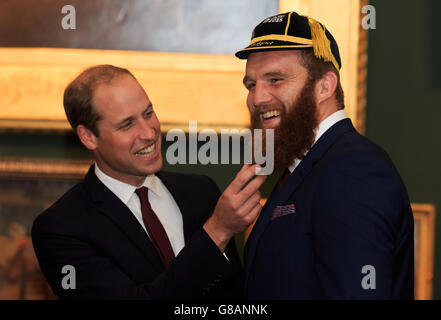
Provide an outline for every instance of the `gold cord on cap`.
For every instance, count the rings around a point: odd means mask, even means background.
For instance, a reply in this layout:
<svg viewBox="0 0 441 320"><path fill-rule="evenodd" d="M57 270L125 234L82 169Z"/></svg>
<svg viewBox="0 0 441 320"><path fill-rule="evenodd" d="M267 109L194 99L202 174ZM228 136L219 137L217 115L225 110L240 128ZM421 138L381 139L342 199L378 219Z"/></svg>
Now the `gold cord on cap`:
<svg viewBox="0 0 441 320"><path fill-rule="evenodd" d="M330 42L326 35L325 30L317 21L312 18L308 17L308 22L310 27L313 46L314 52L314 56L327 62L332 62L337 70L339 70L339 66L331 51Z"/></svg>

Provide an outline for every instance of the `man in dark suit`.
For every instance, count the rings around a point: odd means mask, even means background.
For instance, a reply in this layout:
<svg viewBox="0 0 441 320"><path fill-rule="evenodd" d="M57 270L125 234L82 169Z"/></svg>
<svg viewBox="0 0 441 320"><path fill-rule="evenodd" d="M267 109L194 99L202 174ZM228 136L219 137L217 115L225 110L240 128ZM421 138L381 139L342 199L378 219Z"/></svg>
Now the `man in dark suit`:
<svg viewBox="0 0 441 320"><path fill-rule="evenodd" d="M344 111L343 91L340 84L339 72L341 65L337 44L328 30L316 20L290 12L265 19L253 30L251 45L235 54L238 58L247 59L244 83L248 91L247 104L250 111L254 128L274 129L274 140L275 167L286 171L269 197L247 241L244 255L248 298L253 299L414 299L413 218L406 189L390 158L380 147L357 133Z"/></svg>
<svg viewBox="0 0 441 320"><path fill-rule="evenodd" d="M245 166L222 195L213 181L204 176L162 172L161 139L160 125L146 92L128 70L108 65L90 67L79 75L65 90L64 105L68 120L81 141L93 153L95 160L84 180L70 190L34 221L32 232L33 244L42 270L56 294L63 299L179 299L241 297L241 266L232 236L242 231L253 221L260 211L258 187L265 181L263 176L257 177L243 188L244 184L255 175L255 166Z"/></svg>

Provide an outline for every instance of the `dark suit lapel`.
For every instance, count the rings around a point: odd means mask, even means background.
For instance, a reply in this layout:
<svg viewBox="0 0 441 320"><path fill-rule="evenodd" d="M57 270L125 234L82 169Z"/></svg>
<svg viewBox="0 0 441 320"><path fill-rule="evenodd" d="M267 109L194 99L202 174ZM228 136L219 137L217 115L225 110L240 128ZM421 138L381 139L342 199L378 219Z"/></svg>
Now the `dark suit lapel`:
<svg viewBox="0 0 441 320"><path fill-rule="evenodd" d="M191 237L194 233L200 226L196 216L191 214L194 209L195 204L189 202L186 198L186 193L185 188L189 187L179 183L174 175L168 174L165 172L161 171L156 174L161 180L172 195L178 206L181 212L183 218L184 234L185 243L188 243Z"/></svg>
<svg viewBox="0 0 441 320"><path fill-rule="evenodd" d="M245 261L247 280L250 273L250 268L254 257L258 242L260 237L271 220L272 213L277 206L285 204L290 197L296 190L304 179L309 173L315 164L323 157L326 152L336 141L339 136L348 131L355 130L350 119L345 119L335 124L321 136L298 166L286 181L280 191L276 190L277 186L275 187L267 201L251 233L246 245L246 257Z"/></svg>
<svg viewBox="0 0 441 320"><path fill-rule="evenodd" d="M160 258L150 239L129 208L100 181L96 176L94 172L94 165L92 165L84 181L85 186L88 190L91 197L99 209L101 213L110 218L145 256L149 262L155 266L161 273L164 267Z"/></svg>

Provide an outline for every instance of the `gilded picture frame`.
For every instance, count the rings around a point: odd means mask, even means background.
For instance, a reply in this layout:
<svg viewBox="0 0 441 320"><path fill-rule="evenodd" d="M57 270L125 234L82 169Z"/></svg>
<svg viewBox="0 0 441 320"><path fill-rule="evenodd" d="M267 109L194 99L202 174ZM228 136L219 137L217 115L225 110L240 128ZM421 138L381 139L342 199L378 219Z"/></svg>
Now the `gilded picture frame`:
<svg viewBox="0 0 441 320"><path fill-rule="evenodd" d="M146 90L150 98L153 102L164 132L172 128L179 128L188 131L188 120L198 120L198 129L211 128L218 131L222 128L243 128L249 125L249 117L246 105L246 91L242 84L245 62L236 58L232 55L128 51L49 48L0 48L0 130L5 131L41 130L48 131L64 131L69 130L62 105L62 95L65 87L79 72L89 66L97 64L112 64L125 67L132 71ZM343 63L341 77L346 98L346 112L360 132L364 132L364 117L366 85L367 31L361 28L361 6L368 1L340 0L328 1L306 0L279 0L279 12L295 10L302 14L313 16L327 25L337 39Z"/></svg>
<svg viewBox="0 0 441 320"><path fill-rule="evenodd" d="M414 204L412 206L415 226L415 281L415 300L429 300L433 298L433 282L434 262L435 212L435 207L430 204Z"/></svg>

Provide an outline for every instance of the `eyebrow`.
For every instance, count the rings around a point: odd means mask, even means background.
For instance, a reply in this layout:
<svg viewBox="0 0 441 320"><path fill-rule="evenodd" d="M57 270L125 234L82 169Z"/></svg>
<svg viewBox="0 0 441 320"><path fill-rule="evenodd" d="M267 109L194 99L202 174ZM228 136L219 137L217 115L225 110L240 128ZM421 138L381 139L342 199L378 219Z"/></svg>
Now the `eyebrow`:
<svg viewBox="0 0 441 320"><path fill-rule="evenodd" d="M274 71L272 72L268 72L264 74L264 77L268 78L269 77L281 77L279 76L285 77L289 77L293 76L285 72L279 71ZM249 81L253 81L250 77L246 75L243 79L243 83L245 84Z"/></svg>
<svg viewBox="0 0 441 320"><path fill-rule="evenodd" d="M118 128L122 127L125 123L129 122L135 119L135 117L134 116L130 116L126 118L125 118L116 124L117 129ZM144 114L147 110L154 108L153 107L152 103L149 103L143 111Z"/></svg>
<svg viewBox="0 0 441 320"><path fill-rule="evenodd" d="M153 107L152 103L150 102L146 107L144 111L144 112L149 109L152 109Z"/></svg>
<svg viewBox="0 0 441 320"><path fill-rule="evenodd" d="M264 77L268 77L281 76L286 77L290 75L285 72L279 71L275 71L273 72L269 72L264 74Z"/></svg>
<svg viewBox="0 0 441 320"><path fill-rule="evenodd" d="M127 123L135 119L134 118L133 116L132 116L130 116L126 118L119 122L115 125L116 128L120 128L124 126Z"/></svg>

